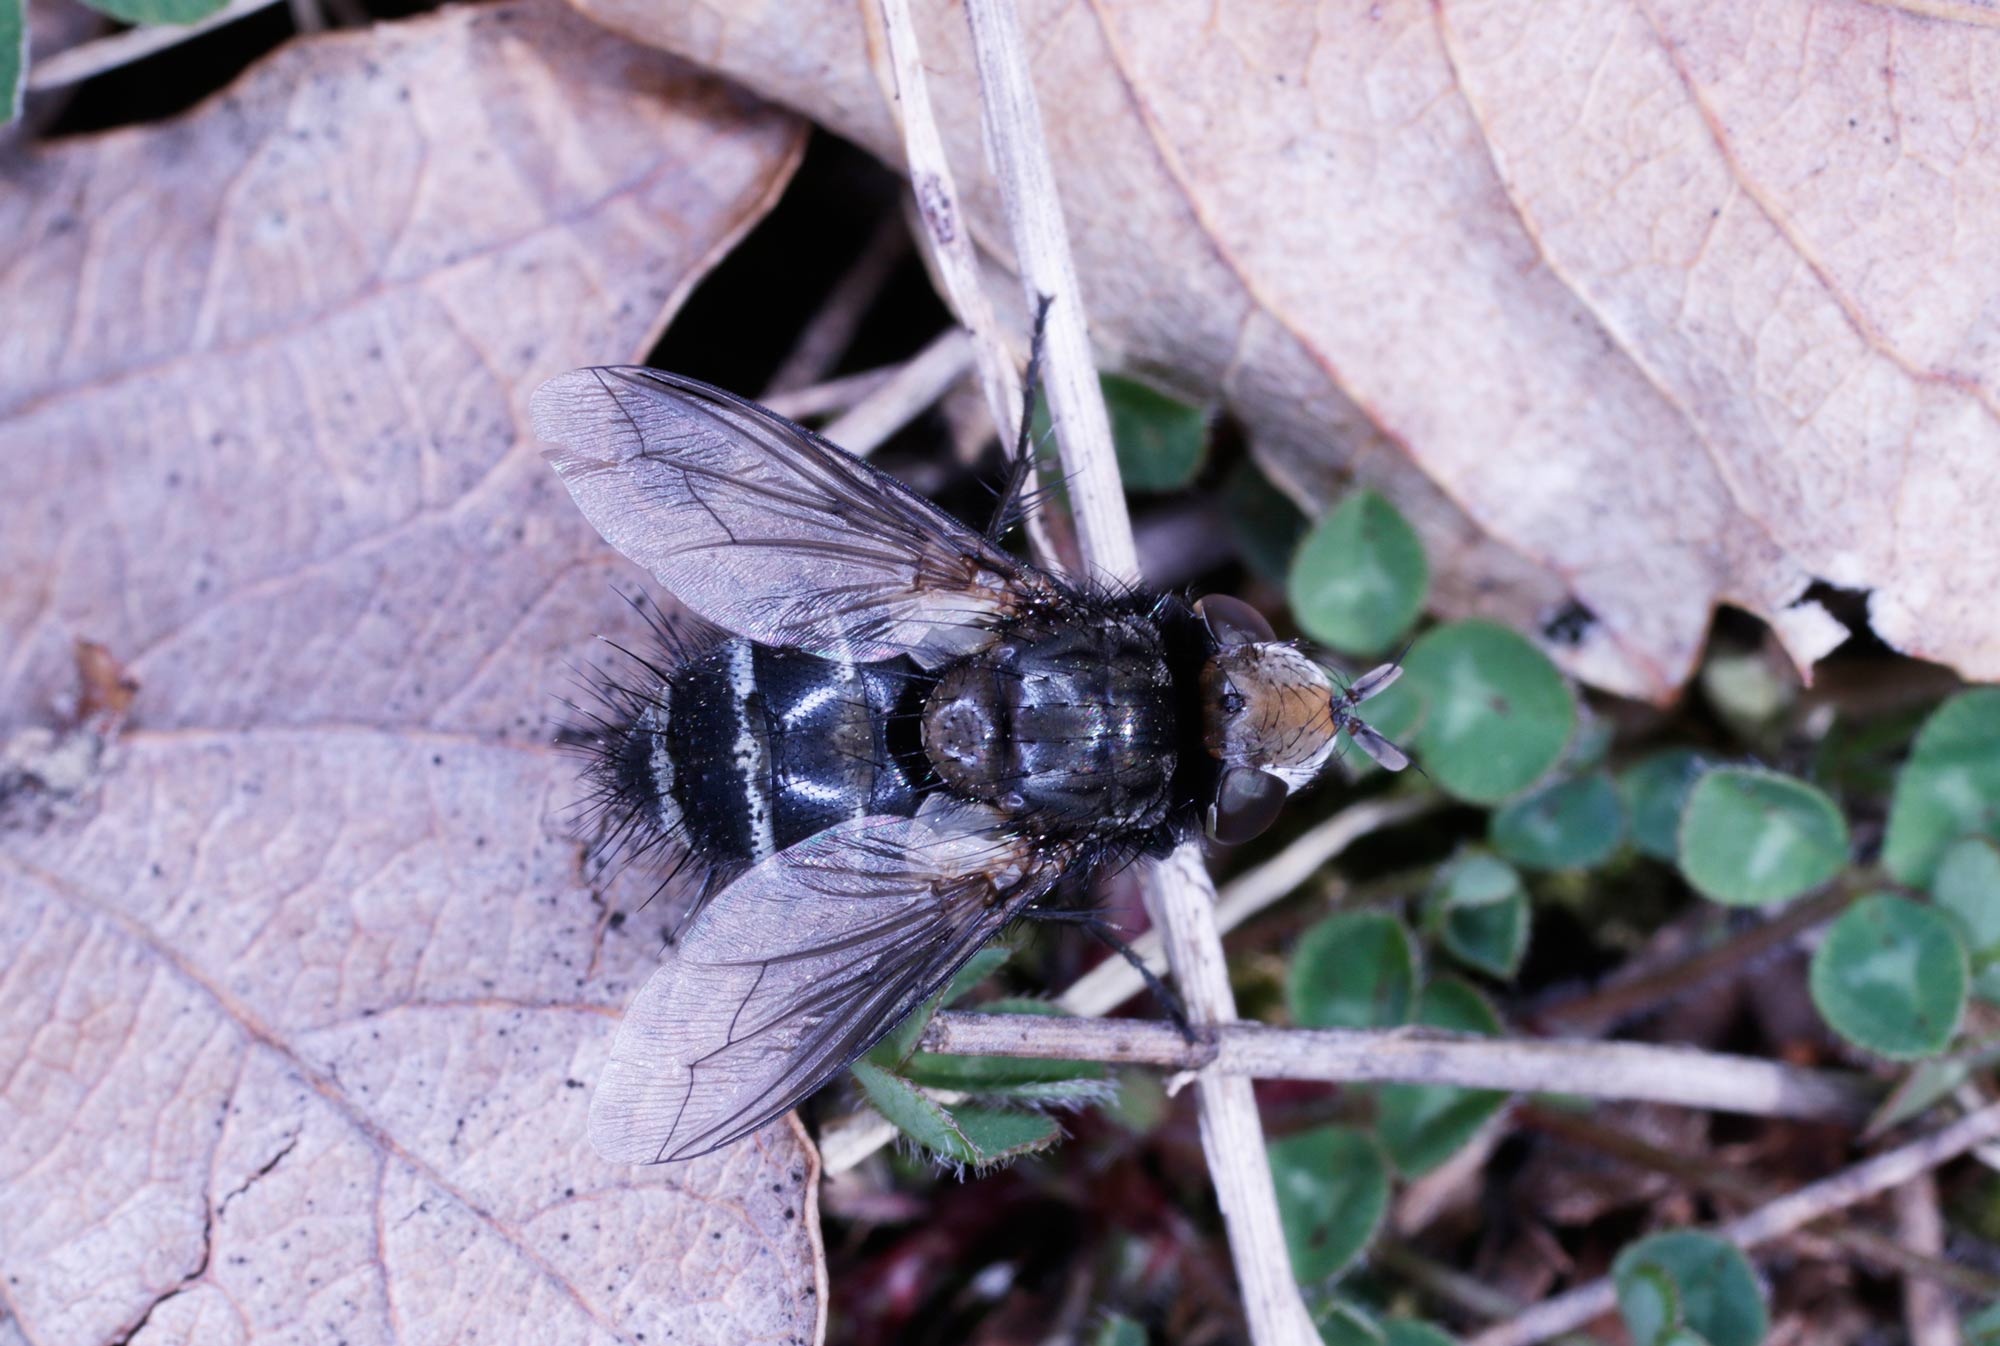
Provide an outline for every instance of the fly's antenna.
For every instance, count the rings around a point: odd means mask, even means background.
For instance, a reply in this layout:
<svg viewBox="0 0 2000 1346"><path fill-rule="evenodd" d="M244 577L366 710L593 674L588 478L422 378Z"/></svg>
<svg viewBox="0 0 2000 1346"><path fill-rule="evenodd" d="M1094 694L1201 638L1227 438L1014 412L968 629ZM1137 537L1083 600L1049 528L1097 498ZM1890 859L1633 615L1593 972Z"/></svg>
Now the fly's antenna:
<svg viewBox="0 0 2000 1346"><path fill-rule="evenodd" d="M1393 659L1375 667L1337 688L1332 696L1332 711L1336 732L1345 731L1352 742L1385 770L1399 771L1412 765L1410 758L1397 746L1366 723L1355 710L1360 704L1387 690L1403 674L1405 657L1411 647L1412 641L1406 643Z"/></svg>

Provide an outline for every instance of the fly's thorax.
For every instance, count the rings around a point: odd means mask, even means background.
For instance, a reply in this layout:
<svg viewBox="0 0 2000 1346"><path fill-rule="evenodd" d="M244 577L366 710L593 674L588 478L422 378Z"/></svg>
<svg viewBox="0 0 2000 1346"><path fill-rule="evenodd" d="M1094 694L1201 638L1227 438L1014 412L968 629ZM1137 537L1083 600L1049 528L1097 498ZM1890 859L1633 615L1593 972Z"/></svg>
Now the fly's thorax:
<svg viewBox="0 0 2000 1346"><path fill-rule="evenodd" d="M1061 621L1017 629L942 670L922 709L922 736L926 754L944 787L957 797L989 805L1044 834L1075 835L1151 826L1164 817L1179 746L1174 688L1158 629L1138 617L1105 622Z"/></svg>
<svg viewBox="0 0 2000 1346"><path fill-rule="evenodd" d="M1280 779L1290 791L1311 782L1332 754L1339 726L1333 713L1333 685L1327 671L1290 645L1273 642L1247 642L1219 648L1204 665L1201 677L1204 744L1225 769L1253 768Z"/></svg>

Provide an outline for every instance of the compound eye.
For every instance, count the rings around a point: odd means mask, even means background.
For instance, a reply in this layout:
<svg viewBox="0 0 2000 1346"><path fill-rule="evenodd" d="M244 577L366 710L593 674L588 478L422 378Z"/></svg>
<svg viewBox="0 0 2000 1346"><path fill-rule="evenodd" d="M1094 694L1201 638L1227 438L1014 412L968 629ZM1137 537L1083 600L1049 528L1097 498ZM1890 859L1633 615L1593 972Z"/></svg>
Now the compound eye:
<svg viewBox="0 0 2000 1346"><path fill-rule="evenodd" d="M1239 767L1227 770L1220 783L1215 802L1209 810L1208 831L1212 839L1224 845L1237 845L1249 841L1267 829L1276 818L1290 790L1280 778L1255 768Z"/></svg>
<svg viewBox="0 0 2000 1346"><path fill-rule="evenodd" d="M1216 594L1202 598L1194 606L1219 644L1225 647L1248 643L1264 643L1276 641L1275 633L1267 619L1256 609L1247 603L1228 595Z"/></svg>

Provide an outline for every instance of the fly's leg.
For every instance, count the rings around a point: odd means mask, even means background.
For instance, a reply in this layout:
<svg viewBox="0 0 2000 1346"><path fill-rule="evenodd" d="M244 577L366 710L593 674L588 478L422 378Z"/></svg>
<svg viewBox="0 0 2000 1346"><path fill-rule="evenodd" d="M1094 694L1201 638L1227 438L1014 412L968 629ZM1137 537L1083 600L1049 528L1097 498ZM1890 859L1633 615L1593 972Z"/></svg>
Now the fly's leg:
<svg viewBox="0 0 2000 1346"><path fill-rule="evenodd" d="M1023 382L1023 402L1016 444L999 495L995 514L985 533L987 540L997 543L1022 522L1034 504L1032 485L1035 478L1036 452L1033 430L1033 415L1040 387L1040 371L1047 315L1053 297L1044 294L1039 300L1031 341L1030 354Z"/></svg>
<svg viewBox="0 0 2000 1346"><path fill-rule="evenodd" d="M1189 1047L1198 1045L1203 1039L1194 1031L1179 996L1160 979L1130 945L1113 928L1100 911L1033 908L1024 913L1024 918L1039 923L1076 925L1130 963Z"/></svg>

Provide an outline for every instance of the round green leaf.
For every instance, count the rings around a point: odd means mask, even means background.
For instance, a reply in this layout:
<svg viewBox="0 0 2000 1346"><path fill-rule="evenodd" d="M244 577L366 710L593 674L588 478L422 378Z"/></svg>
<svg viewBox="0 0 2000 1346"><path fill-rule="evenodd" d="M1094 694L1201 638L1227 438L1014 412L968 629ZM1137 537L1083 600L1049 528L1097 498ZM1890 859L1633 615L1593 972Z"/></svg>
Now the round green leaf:
<svg viewBox="0 0 2000 1346"><path fill-rule="evenodd" d="M1525 867L1539 869L1587 869L1603 863L1616 851L1625 831L1624 807L1608 776L1595 773L1552 783L1498 809L1489 820L1489 841L1500 854Z"/></svg>
<svg viewBox="0 0 2000 1346"><path fill-rule="evenodd" d="M1664 1268L1648 1263L1629 1268L1616 1282L1620 1311L1635 1346L1661 1346L1682 1324L1682 1314L1678 1287Z"/></svg>
<svg viewBox="0 0 2000 1346"><path fill-rule="evenodd" d="M1466 851L1442 867L1425 905L1425 925L1456 960L1501 979L1512 977L1526 950L1530 926L1529 900L1518 873L1504 861L1482 851Z"/></svg>
<svg viewBox="0 0 2000 1346"><path fill-rule="evenodd" d="M1621 774L1617 783L1629 818L1632 840L1639 851L1656 859L1672 862L1678 858L1678 839L1681 816L1688 796L1699 777L1711 768L1712 760L1692 749L1670 749L1645 757Z"/></svg>
<svg viewBox="0 0 2000 1346"><path fill-rule="evenodd" d="M2000 837L2000 686L1964 690L1944 702L1919 731L1910 756L1898 775L1884 843L1883 862L1896 878L1911 885L1927 886L1942 854L1951 843L1970 833Z"/></svg>
<svg viewBox="0 0 2000 1346"><path fill-rule="evenodd" d="M1378 1088L1377 1133L1392 1161L1404 1176L1414 1177L1435 1169L1466 1143L1505 1102L1506 1093L1441 1086L1392 1084ZM1455 979L1442 979L1424 987L1415 1021L1425 1026L1486 1036L1498 1034L1501 1023L1491 1006L1472 986Z"/></svg>
<svg viewBox="0 0 2000 1346"><path fill-rule="evenodd" d="M1307 1027L1374 1028L1396 1026L1407 1022L1414 1000L1419 977L1415 944L1398 919L1380 912L1344 912L1321 921L1299 938L1287 977L1287 1000L1294 1022Z"/></svg>
<svg viewBox="0 0 2000 1346"><path fill-rule="evenodd" d="M1787 900L1830 880L1848 861L1847 827L1833 803L1821 791L1797 779L1759 768L1723 767L1703 774L1690 793L1680 826L1679 864L1688 881L1710 899L1730 905L1763 905Z"/></svg>
<svg viewBox="0 0 2000 1346"><path fill-rule="evenodd" d="M1655 1268L1672 1282L1684 1326L1714 1346L1758 1346L1768 1330L1767 1312L1754 1273L1741 1251L1725 1240L1697 1231L1676 1231L1652 1235L1624 1248L1614 1262L1613 1275L1622 1309L1631 1325L1628 1294L1658 1302L1649 1288L1658 1282L1642 1269ZM1672 1336L1656 1332L1653 1340L1672 1340ZM1634 1341L1648 1341L1634 1328Z"/></svg>
<svg viewBox="0 0 2000 1346"><path fill-rule="evenodd" d="M1967 1346L2000 1346L2000 1301L1996 1301L1973 1313L1963 1321L1962 1331Z"/></svg>
<svg viewBox="0 0 2000 1346"><path fill-rule="evenodd" d="M1474 803L1498 803L1529 788L1558 762L1576 727L1577 713L1572 693L1553 663L1517 632L1490 622L1471 619L1435 628L1416 640L1406 659L1408 677L1423 694L1426 712L1415 742L1426 771L1449 793Z"/></svg>
<svg viewBox="0 0 2000 1346"><path fill-rule="evenodd" d="M1122 481L1128 490L1158 492L1186 488L1200 470L1208 445L1208 419L1205 411L1127 377L1106 374L1100 377Z"/></svg>
<svg viewBox="0 0 2000 1346"><path fill-rule="evenodd" d="M1895 1059L1911 1059L1934 1054L1948 1046L1960 1022L1967 994L1968 964L1966 952L1950 920L1935 909L1885 892L1861 899L1837 920L1814 955L1810 970L1810 992L1823 1017L1841 1036L1872 1052Z"/></svg>
<svg viewBox="0 0 2000 1346"><path fill-rule="evenodd" d="M1939 907L1958 921L1970 956L1974 995L2000 1004L2000 844L1986 837L1968 837L1947 848L1935 871L1931 887Z"/></svg>
<svg viewBox="0 0 2000 1346"><path fill-rule="evenodd" d="M1344 1269L1364 1251L1386 1212L1390 1188L1389 1172L1372 1139L1363 1132L1341 1127L1323 1127L1285 1137L1269 1145L1268 1153L1283 1225L1296 1279L1306 1283L1324 1280Z"/></svg>
<svg viewBox="0 0 2000 1346"><path fill-rule="evenodd" d="M1289 602L1302 630L1337 650L1372 655L1387 650L1418 616L1428 584L1428 566L1421 544L1412 528L1388 500L1370 489L1353 492L1311 529L1292 561L1288 585Z"/></svg>

